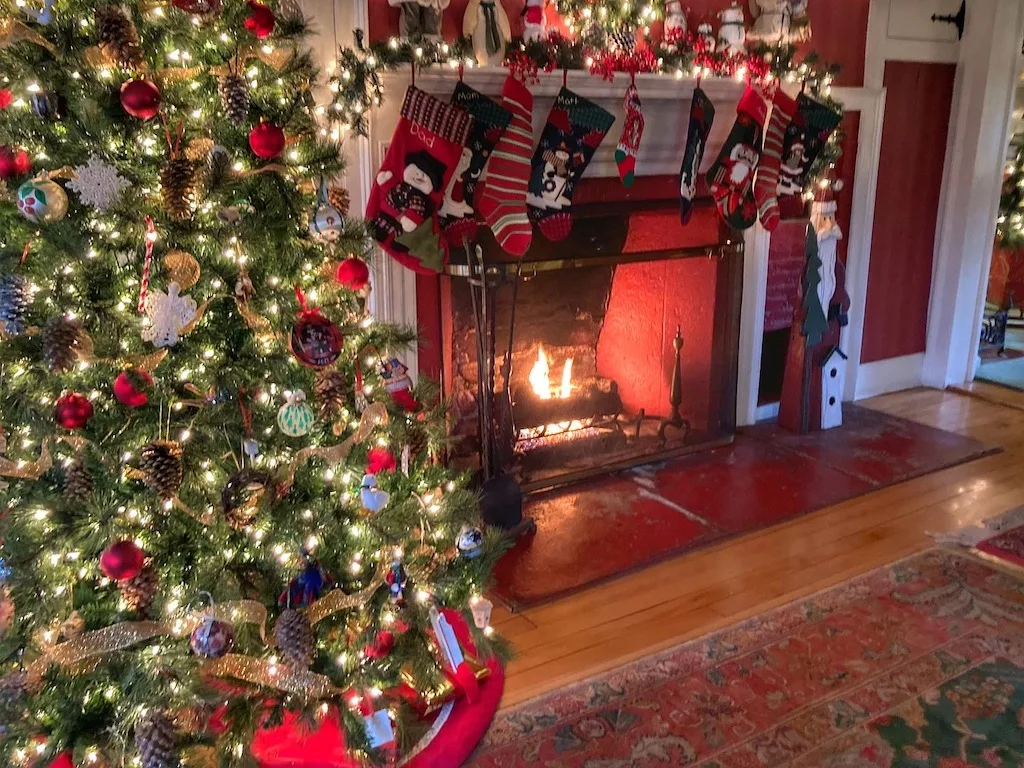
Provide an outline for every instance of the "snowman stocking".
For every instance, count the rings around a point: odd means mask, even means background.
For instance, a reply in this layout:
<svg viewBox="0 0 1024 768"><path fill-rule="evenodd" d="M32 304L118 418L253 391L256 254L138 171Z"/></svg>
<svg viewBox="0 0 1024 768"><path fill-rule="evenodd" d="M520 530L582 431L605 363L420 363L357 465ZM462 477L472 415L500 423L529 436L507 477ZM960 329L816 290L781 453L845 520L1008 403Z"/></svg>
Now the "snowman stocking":
<svg viewBox="0 0 1024 768"><path fill-rule="evenodd" d="M445 236L451 246L460 246L465 240L474 240L477 226L474 216L474 195L488 159L511 121L511 112L461 81L456 86L451 103L466 110L473 118L473 123L466 146L462 148L461 156L451 180L447 186L440 211L441 221Z"/></svg>
<svg viewBox="0 0 1024 768"><path fill-rule="evenodd" d="M742 230L753 226L757 218L757 208L753 194L753 178L760 157L762 138L762 132L767 110L765 102L755 90L748 86L737 106L737 117L732 129L716 160L707 174L711 194L722 217L730 226Z"/></svg>
<svg viewBox="0 0 1024 768"><path fill-rule="evenodd" d="M802 195L808 172L833 132L838 126L842 116L829 107L802 93L796 98L796 111L783 136L778 191L779 206L783 218L794 218L802 216L804 206Z"/></svg>
<svg viewBox="0 0 1024 768"><path fill-rule="evenodd" d="M714 120L715 107L704 91L697 87L694 91L691 103L688 131L679 179L680 197L680 220L683 225L688 223L692 214L693 199L696 192L697 177L703 158L707 139Z"/></svg>
<svg viewBox="0 0 1024 768"><path fill-rule="evenodd" d="M438 213L444 193L453 175L473 120L464 110L446 104L411 86L407 91L400 118L386 156L370 193L366 216L370 233L382 248L402 264L415 271L428 274L440 272L447 260L449 246L441 235Z"/></svg>
<svg viewBox="0 0 1024 768"><path fill-rule="evenodd" d="M529 217L549 240L558 241L568 237L572 227L571 212L572 195L575 187L604 137L614 122L614 116L596 104L575 94L563 86L557 97L544 127L538 147L533 157L527 199Z"/></svg>

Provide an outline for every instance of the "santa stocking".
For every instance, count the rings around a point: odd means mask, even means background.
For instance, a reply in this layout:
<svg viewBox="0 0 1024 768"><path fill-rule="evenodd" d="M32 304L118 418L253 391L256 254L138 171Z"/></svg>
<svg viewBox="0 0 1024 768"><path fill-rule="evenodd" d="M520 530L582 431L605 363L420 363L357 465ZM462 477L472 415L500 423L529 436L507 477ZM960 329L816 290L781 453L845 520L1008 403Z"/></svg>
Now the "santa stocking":
<svg viewBox="0 0 1024 768"><path fill-rule="evenodd" d="M808 172L832 133L839 124L842 116L829 107L802 93L796 99L796 111L784 135L778 189L779 206L783 217L794 218L802 216L804 207L802 195Z"/></svg>
<svg viewBox="0 0 1024 768"><path fill-rule="evenodd" d="M707 175L711 194L722 217L730 226L740 230L752 227L757 218L757 209L753 195L753 179L760 155L763 124L766 116L766 104L755 89L748 86L737 106L737 117L732 129L716 160Z"/></svg>
<svg viewBox="0 0 1024 768"><path fill-rule="evenodd" d="M762 224L767 231L774 231L780 220L777 191L784 133L792 118L797 104L779 88L774 95L770 119L765 134L763 149L754 188L755 199Z"/></svg>
<svg viewBox="0 0 1024 768"><path fill-rule="evenodd" d="M502 106L512 114L509 126L497 143L486 166L485 177L476 207L481 216L491 229L499 245L507 252L516 256L523 256L532 241L532 230L526 213L525 200L529 175L529 160L532 143L532 119L533 97L526 85L512 74L506 78L502 91Z"/></svg>
<svg viewBox="0 0 1024 768"><path fill-rule="evenodd" d="M632 185L635 175L636 158L644 128L644 119L641 102L635 84L631 84L627 89L624 98L624 106L626 113L626 121L615 152L615 158L620 178L623 184L628 187Z"/></svg>
<svg viewBox="0 0 1024 768"><path fill-rule="evenodd" d="M680 221L685 225L691 219L693 200L696 190L698 172L703 159L707 138L713 123L715 112L713 104L704 91L697 87L694 91L691 103L688 131L683 159L679 177L680 199Z"/></svg>
<svg viewBox="0 0 1024 768"><path fill-rule="evenodd" d="M604 137L614 122L614 116L599 106L563 87L560 91L545 124L537 149L533 157L527 201L530 220L537 224L544 236L553 241L560 241L568 236L572 228L571 209L572 195L575 187Z"/></svg>
<svg viewBox="0 0 1024 768"><path fill-rule="evenodd" d="M370 232L383 249L401 263L415 271L429 274L439 272L448 259L448 245L441 236L438 214L443 195L454 172L473 121L467 112L442 102L411 86L407 91L400 117L384 161L371 189L366 215Z"/></svg>
<svg viewBox="0 0 1024 768"><path fill-rule="evenodd" d="M442 228L450 245L459 246L465 241L475 239L477 225L474 216L474 194L488 159L507 128L512 117L511 113L492 100L460 81L456 86L452 99L452 104L466 110L473 118L473 123L466 146L462 148L462 154L451 180L446 188L443 202L440 211Z"/></svg>

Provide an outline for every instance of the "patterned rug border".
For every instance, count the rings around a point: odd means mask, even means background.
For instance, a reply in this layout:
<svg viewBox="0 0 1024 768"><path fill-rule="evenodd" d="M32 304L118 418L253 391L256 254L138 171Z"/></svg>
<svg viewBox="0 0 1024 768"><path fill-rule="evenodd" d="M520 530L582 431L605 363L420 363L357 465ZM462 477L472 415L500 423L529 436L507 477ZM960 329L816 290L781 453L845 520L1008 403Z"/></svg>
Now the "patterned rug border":
<svg viewBox="0 0 1024 768"><path fill-rule="evenodd" d="M897 569L913 561L938 556L954 561L975 563L991 570L1024 579L1024 571L1013 572L999 568L988 560L972 556L969 550L944 546L932 546L799 597L763 612L649 655L636 659L498 711L491 728L480 746L482 752L512 743L524 735L514 723L536 721L541 727L594 710L607 707L609 698L625 698L645 688L662 683L674 676L692 671L702 665L719 664L756 651L772 643L780 633L805 622L816 624L857 600L859 589L882 572ZM724 642L728 635L749 633L753 636L743 645ZM706 647L713 652L691 660L686 657L699 647ZM831 592L837 599L832 605L814 605ZM599 680L602 696L596 699L588 694ZM635 678L627 682L620 679L631 670ZM725 652L718 656L716 650Z"/></svg>

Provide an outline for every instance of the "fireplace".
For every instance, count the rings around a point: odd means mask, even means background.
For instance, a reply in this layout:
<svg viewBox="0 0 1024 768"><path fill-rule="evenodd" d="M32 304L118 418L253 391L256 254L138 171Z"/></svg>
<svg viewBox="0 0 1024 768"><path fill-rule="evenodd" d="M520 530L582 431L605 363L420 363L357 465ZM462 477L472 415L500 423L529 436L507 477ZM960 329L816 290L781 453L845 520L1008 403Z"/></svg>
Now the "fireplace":
<svg viewBox="0 0 1024 768"><path fill-rule="evenodd" d="M452 405L453 460L466 467L484 466L486 474L512 472L527 492L546 489L626 467L723 445L733 437L743 242L721 225L712 206L701 206L687 227L680 226L674 200L580 204L572 235L558 244L537 237L521 263L511 262L483 229L479 249L456 255L442 284L443 384Z"/></svg>

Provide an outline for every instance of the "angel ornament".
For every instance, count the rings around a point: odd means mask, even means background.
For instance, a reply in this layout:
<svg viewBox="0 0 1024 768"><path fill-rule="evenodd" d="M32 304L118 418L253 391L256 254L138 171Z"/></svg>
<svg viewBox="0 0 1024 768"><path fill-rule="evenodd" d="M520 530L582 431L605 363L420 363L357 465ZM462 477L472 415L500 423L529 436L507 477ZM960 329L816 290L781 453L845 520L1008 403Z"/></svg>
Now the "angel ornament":
<svg viewBox="0 0 1024 768"><path fill-rule="evenodd" d="M477 62L481 66L500 66L504 60L507 45L511 38L511 31L508 17L499 0L470 0L465 12L463 23L463 35L472 40L472 46Z"/></svg>
<svg viewBox="0 0 1024 768"><path fill-rule="evenodd" d="M788 44L806 41L810 38L810 27L807 15L808 0L749 0L750 11L755 20L753 26L747 33L748 38L774 44Z"/></svg>
<svg viewBox="0 0 1024 768"><path fill-rule="evenodd" d="M149 320L149 326L143 329L142 338L153 343L155 347L161 348L174 346L178 341L184 329L195 320L198 308L195 300L190 297L180 295L181 288L178 283L172 282L168 285L166 293L158 290L150 291L146 298L144 310Z"/></svg>

